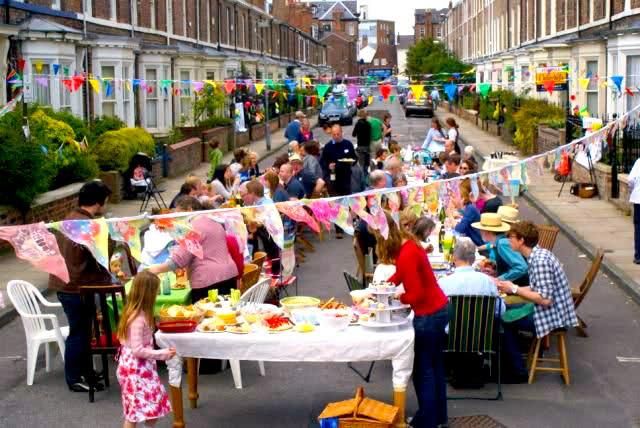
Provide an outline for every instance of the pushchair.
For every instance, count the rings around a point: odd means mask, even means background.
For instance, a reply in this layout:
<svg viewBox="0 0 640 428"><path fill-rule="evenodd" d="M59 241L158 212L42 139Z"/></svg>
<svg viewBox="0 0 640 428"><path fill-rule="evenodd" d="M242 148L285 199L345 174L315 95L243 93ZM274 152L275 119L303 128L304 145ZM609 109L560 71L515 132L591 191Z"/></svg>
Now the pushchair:
<svg viewBox="0 0 640 428"><path fill-rule="evenodd" d="M124 178L125 194L130 198L136 198L142 195L142 202L139 212L143 212L148 206L151 199L154 200L159 208L167 208L166 204L162 196L164 189L159 189L155 183L151 173L152 169L152 158L145 153L139 152L132 157Z"/></svg>

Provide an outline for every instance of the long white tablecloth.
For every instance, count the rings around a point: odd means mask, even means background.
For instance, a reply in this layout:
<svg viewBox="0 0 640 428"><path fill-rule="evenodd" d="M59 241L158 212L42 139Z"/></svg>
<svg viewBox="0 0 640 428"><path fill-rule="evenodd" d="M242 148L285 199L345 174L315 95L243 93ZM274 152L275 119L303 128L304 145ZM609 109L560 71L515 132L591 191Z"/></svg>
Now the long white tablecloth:
<svg viewBox="0 0 640 428"><path fill-rule="evenodd" d="M267 333L234 334L228 333L191 333L169 334L158 331L155 336L158 346L165 348L174 347L179 357L268 361L346 362L392 360L394 389L406 389L412 372L414 356L414 331L410 322L406 326L383 329L375 329L353 326L341 332L330 331L319 328L309 333L300 333L292 331L271 334ZM169 365L170 384L179 387L182 371L181 358L175 358Z"/></svg>

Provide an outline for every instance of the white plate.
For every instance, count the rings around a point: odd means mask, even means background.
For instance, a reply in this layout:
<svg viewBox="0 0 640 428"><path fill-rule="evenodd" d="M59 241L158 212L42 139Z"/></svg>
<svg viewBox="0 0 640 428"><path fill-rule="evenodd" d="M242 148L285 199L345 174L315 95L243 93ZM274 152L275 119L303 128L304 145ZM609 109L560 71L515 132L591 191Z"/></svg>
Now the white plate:
<svg viewBox="0 0 640 428"><path fill-rule="evenodd" d="M381 290L374 288L369 287L369 288L366 289L369 293L377 295L392 295L396 293L397 291L397 289L389 290L390 291Z"/></svg>
<svg viewBox="0 0 640 428"><path fill-rule="evenodd" d="M405 317L396 316L392 316L391 322L385 323L377 321L372 321L370 320L365 322L360 318L359 324L360 326L374 328L384 328L401 326L409 322L412 317L412 312L409 316Z"/></svg>
<svg viewBox="0 0 640 428"><path fill-rule="evenodd" d="M201 325L199 325L196 327L196 331L203 333L224 333L227 331L223 330L204 330Z"/></svg>

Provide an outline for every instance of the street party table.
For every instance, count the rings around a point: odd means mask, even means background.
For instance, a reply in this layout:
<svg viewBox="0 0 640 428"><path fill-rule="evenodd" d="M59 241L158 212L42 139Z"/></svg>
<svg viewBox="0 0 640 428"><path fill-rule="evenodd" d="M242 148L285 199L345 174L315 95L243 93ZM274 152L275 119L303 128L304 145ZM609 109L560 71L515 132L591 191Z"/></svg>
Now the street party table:
<svg viewBox="0 0 640 428"><path fill-rule="evenodd" d="M393 369L394 403L401 409L396 427L404 427L404 412L407 386L412 372L414 356L414 329L409 323L403 326L380 329L373 329L357 326L352 326L341 332L319 328L309 333L300 333L292 330L278 333L257 332L246 334L218 333L165 333L158 331L155 335L157 344L162 348L175 347L178 355L168 362L169 370L169 379L174 418L173 428L181 428L185 426L183 413L181 380L182 370L182 359L186 360L187 368L188 395L191 408L196 408L198 396L197 383L197 358L290 362L349 362L391 360Z"/></svg>

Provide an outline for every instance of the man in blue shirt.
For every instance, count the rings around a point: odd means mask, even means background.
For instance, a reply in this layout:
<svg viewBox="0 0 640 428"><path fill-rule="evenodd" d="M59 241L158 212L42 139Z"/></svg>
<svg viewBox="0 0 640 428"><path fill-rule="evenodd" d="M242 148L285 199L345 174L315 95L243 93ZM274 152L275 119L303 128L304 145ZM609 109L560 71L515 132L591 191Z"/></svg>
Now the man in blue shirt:
<svg viewBox="0 0 640 428"><path fill-rule="evenodd" d="M304 113L298 110L295 114L295 119L288 124L285 131L284 136L287 140L287 142L295 141L298 137L301 127L301 122L305 117Z"/></svg>
<svg viewBox="0 0 640 428"><path fill-rule="evenodd" d="M282 183L285 190L291 198L302 199L305 195L305 191L302 184L298 180L293 177L293 171L292 167L290 163L286 163L281 165L279 171L279 177Z"/></svg>

